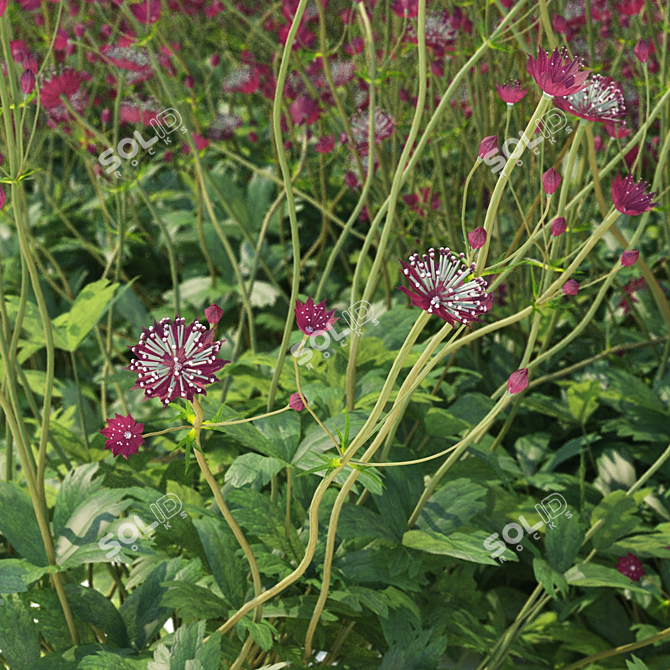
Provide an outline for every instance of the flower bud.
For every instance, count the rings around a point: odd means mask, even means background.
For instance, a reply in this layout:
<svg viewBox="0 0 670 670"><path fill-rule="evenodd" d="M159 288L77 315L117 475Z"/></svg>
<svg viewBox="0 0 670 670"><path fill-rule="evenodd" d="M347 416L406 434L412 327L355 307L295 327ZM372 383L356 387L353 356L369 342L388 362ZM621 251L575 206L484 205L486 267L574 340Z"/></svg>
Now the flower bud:
<svg viewBox="0 0 670 670"><path fill-rule="evenodd" d="M34 75L31 70L25 70L20 78L20 85L24 95L29 95L33 90L35 86L36 80Z"/></svg>
<svg viewBox="0 0 670 670"><path fill-rule="evenodd" d="M212 305L205 309L205 315L210 325L214 325L219 322L223 314L223 310L217 305Z"/></svg>
<svg viewBox="0 0 670 670"><path fill-rule="evenodd" d="M649 54L650 51L649 46L643 39L639 39L634 49L635 56L636 56L640 63L645 64L648 62Z"/></svg>
<svg viewBox="0 0 670 670"><path fill-rule="evenodd" d="M637 261L639 257L639 250L628 250L623 253L620 260L622 267L628 267L634 265Z"/></svg>
<svg viewBox="0 0 670 670"><path fill-rule="evenodd" d="M496 135L486 137L481 141L478 154L478 159L482 160L488 156L489 154L498 150L497 137Z"/></svg>
<svg viewBox="0 0 670 670"><path fill-rule="evenodd" d="M528 387L528 368L522 368L513 373L508 379L507 390L510 395L514 395L519 393Z"/></svg>
<svg viewBox="0 0 670 670"><path fill-rule="evenodd" d="M558 173L554 168L551 168L543 174L542 179L543 186L546 194L550 196L556 191L560 183L561 179L560 175Z"/></svg>
<svg viewBox="0 0 670 670"><path fill-rule="evenodd" d="M563 285L562 290L564 294L572 296L577 295L579 289L579 285L577 281L573 279L570 279Z"/></svg>
<svg viewBox="0 0 670 670"><path fill-rule="evenodd" d="M476 228L468 234L468 240L472 249L479 249L484 246L487 238L487 234L484 228L480 226Z"/></svg>
<svg viewBox="0 0 670 670"><path fill-rule="evenodd" d="M557 217L552 221L551 228L551 236L556 237L564 233L567 227L566 221L564 217Z"/></svg>

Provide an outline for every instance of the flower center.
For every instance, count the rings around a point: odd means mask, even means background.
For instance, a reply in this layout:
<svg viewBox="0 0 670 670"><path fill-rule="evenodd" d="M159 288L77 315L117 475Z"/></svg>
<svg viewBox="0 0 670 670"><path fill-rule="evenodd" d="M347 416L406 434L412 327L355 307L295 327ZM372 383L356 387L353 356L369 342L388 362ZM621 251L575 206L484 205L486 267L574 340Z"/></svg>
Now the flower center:
<svg viewBox="0 0 670 670"><path fill-rule="evenodd" d="M129 440L130 439L132 435L131 432L127 430L126 432L125 430L123 437L127 440Z"/></svg>
<svg viewBox="0 0 670 670"><path fill-rule="evenodd" d="M177 362L177 363L174 364L174 372L175 374L179 374L181 371L183 366L182 364Z"/></svg>

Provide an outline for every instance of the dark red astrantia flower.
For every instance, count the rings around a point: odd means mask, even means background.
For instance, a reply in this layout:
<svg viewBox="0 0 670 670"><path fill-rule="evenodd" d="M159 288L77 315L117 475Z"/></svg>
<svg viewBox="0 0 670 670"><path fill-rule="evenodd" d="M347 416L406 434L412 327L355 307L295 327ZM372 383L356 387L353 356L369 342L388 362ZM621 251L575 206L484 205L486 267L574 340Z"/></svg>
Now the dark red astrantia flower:
<svg viewBox="0 0 670 670"><path fill-rule="evenodd" d="M625 557L621 557L616 565L616 569L622 574L628 577L634 582L638 582L645 573L642 562L636 556L630 553Z"/></svg>
<svg viewBox="0 0 670 670"><path fill-rule="evenodd" d="M40 99L42 107L46 109L57 107L63 104L59 96L64 95L69 99L78 91L81 79L79 73L70 68L66 68L59 76L55 76L41 85L40 92Z"/></svg>
<svg viewBox="0 0 670 670"><path fill-rule="evenodd" d="M296 299L295 314L296 322L299 329L306 335L311 335L327 331L340 317L334 318L335 310L327 311L325 299L316 306L310 294L305 304Z"/></svg>
<svg viewBox="0 0 670 670"><path fill-rule="evenodd" d="M539 87L549 96L567 96L578 92L587 86L585 82L591 70L579 70L583 63L579 57L571 61L568 52L564 47L560 52L557 46L551 56L540 48L537 59L530 55L527 62L527 70L534 79Z"/></svg>
<svg viewBox="0 0 670 670"><path fill-rule="evenodd" d="M520 89L520 83L518 80L514 82L508 82L503 85L496 85L496 90L501 100L509 105L515 104L524 98L529 89Z"/></svg>
<svg viewBox="0 0 670 670"><path fill-rule="evenodd" d="M641 181L635 184L632 174L627 175L623 180L618 172L616 178L612 181L611 193L613 202L616 209L621 213L632 216L640 215L656 206L659 203L651 202L656 195L656 191L646 195L645 190L648 185L647 182Z"/></svg>
<svg viewBox="0 0 670 670"><path fill-rule="evenodd" d="M613 82L612 78L594 75L586 88L576 93L563 97L555 97L554 102L559 108L587 121L616 123L621 121L626 114L626 109L621 84Z"/></svg>
<svg viewBox="0 0 670 670"><path fill-rule="evenodd" d="M161 0L143 0L143 2L130 5L129 7L133 15L138 22L146 25L155 23L160 18L161 12Z"/></svg>
<svg viewBox="0 0 670 670"><path fill-rule="evenodd" d="M409 263L400 260L405 276L413 288L397 287L410 298L412 305L417 306L431 314L434 314L452 325L458 322L467 323L481 320L477 318L491 308L491 296L484 291L488 283L481 277L467 279L474 273L475 267L474 263L469 267L463 262L464 254L455 257L448 248L440 248L437 262L435 249L431 249L422 258L416 253L409 257Z"/></svg>
<svg viewBox="0 0 670 670"><path fill-rule="evenodd" d="M107 438L105 445L105 449L110 449L114 457L121 455L128 460L128 455L137 454L139 450L139 446L144 443L144 438L142 437L143 423L137 424L130 414L125 418L117 413L114 419L106 419L108 426L99 432Z"/></svg>
<svg viewBox="0 0 670 670"><path fill-rule="evenodd" d="M223 341L214 341L214 331L208 329L197 321L185 327L185 320L177 315L173 324L169 318L162 319L160 323L156 322L148 329L144 328L138 345L129 347L138 357L126 368L138 374L138 380L132 388L145 390L145 399L158 397L166 407L174 399L182 398L191 401L196 393L206 395L205 386L209 384L219 382L213 374L231 361L216 358Z"/></svg>

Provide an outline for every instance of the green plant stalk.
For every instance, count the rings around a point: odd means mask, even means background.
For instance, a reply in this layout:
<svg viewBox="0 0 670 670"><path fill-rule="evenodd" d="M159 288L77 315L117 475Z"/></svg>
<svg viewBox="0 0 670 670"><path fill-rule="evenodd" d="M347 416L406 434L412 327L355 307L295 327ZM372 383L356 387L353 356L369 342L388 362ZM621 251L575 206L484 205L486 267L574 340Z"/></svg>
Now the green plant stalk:
<svg viewBox="0 0 670 670"><path fill-rule="evenodd" d="M268 395L267 410L271 411L274 406L274 401L285 359L285 354L295 316L294 307L299 292L300 274L300 249L297 216L291 182L291 176L282 141L281 120L281 104L293 43L307 5L308 0L300 0L284 46L273 105L273 125L275 142L283 178L291 231L293 256L293 274L288 312L277 360Z"/></svg>
<svg viewBox="0 0 670 670"><path fill-rule="evenodd" d="M466 220L465 222L467 199L468 189L470 181L476 170L483 161L478 157L475 163L466 178L464 188L461 221L462 232L464 245L464 249L468 249L468 241L466 229Z"/></svg>
<svg viewBox="0 0 670 670"><path fill-rule="evenodd" d="M631 170L631 174L634 174L643 153L646 136L648 121L646 118L643 127L643 133L639 144L640 148L637 156ZM650 91L648 70L647 63L643 63L642 66L645 78L646 98L646 112L648 116L651 107L650 102Z"/></svg>
<svg viewBox="0 0 670 670"><path fill-rule="evenodd" d="M418 134L423 114L427 90L426 70L425 16L426 0L418 0L417 34L419 65L419 92L416 109L408 137L395 172L390 195L386 223L383 229L374 262L363 295L363 300L369 302L381 265L385 259L385 253L391 231L404 170L415 140ZM352 411L355 405L356 365L360 336L354 332L350 340L350 348L346 376L346 398L347 408ZM361 252L357 262L356 274L363 268L365 257ZM356 288L352 285L351 300L352 308L357 300ZM372 232L371 226L369 237Z"/></svg>

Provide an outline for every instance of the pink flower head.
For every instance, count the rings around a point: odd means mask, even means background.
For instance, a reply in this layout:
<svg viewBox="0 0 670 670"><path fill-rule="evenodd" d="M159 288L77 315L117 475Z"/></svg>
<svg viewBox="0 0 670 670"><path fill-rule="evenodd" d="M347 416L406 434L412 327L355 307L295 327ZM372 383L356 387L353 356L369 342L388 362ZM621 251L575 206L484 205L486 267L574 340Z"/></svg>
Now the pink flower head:
<svg viewBox="0 0 670 670"><path fill-rule="evenodd" d="M566 34L568 30L568 22L563 16L559 15L554 15L552 21L552 25L553 29L560 34Z"/></svg>
<svg viewBox="0 0 670 670"><path fill-rule="evenodd" d="M418 13L418 0L395 0L391 5L391 10L397 17L411 19L416 17Z"/></svg>
<svg viewBox="0 0 670 670"><path fill-rule="evenodd" d="M29 95L33 90L35 86L36 80L34 75L31 70L25 70L20 78L20 86L24 94L25 95Z"/></svg>
<svg viewBox="0 0 670 670"><path fill-rule="evenodd" d="M497 135L486 137L481 141L478 154L478 159L482 160L497 152L498 150Z"/></svg>
<svg viewBox="0 0 670 670"><path fill-rule="evenodd" d="M439 317L452 325L458 322L467 324L472 321L481 321L478 317L488 311L491 305L490 295L486 294L485 290L487 283L482 277L467 279L474 273L475 266L474 262L469 268L463 261L463 252L457 258L447 248L440 248L437 263L435 250L431 249L422 258L416 253L409 257L409 263L400 260L404 275L413 288L397 287L410 298L411 304Z"/></svg>
<svg viewBox="0 0 670 670"><path fill-rule="evenodd" d="M572 296L577 295L579 289L579 285L577 281L573 279L570 279L563 285L562 290L564 294Z"/></svg>
<svg viewBox="0 0 670 670"><path fill-rule="evenodd" d="M622 139L626 137L632 133L631 129L625 127L625 121L617 125L611 122L605 122L605 129L609 136L613 139Z"/></svg>
<svg viewBox="0 0 670 670"><path fill-rule="evenodd" d="M290 105L289 110L294 125L299 126L305 124L310 125L318 120L320 116L320 110L318 102L312 99L307 95L301 95Z"/></svg>
<svg viewBox="0 0 670 670"><path fill-rule="evenodd" d="M432 49L436 55L440 56L446 51L453 51L453 45L457 36L457 25L454 20L446 10L441 12L431 12L426 14L425 29L425 36L426 46ZM415 27L413 23L408 25L407 34L407 38L410 43L417 44L418 40Z"/></svg>
<svg viewBox="0 0 670 670"><path fill-rule="evenodd" d="M126 368L138 374L138 380L132 388L145 390L145 399L158 397L166 407L171 401L181 398L191 401L196 393L206 395L205 386L209 384L219 382L213 374L231 361L216 358L223 341L214 341L214 331L208 329L197 320L185 327L185 320L177 315L173 324L169 318L162 319L160 323L156 322L148 329L143 328L139 344L128 348L139 358L133 360Z"/></svg>
<svg viewBox="0 0 670 670"><path fill-rule="evenodd" d="M484 246L487 238L487 233L483 227L479 226L473 230L468 234L468 240L472 249L478 249Z"/></svg>
<svg viewBox="0 0 670 670"><path fill-rule="evenodd" d="M222 89L224 93L238 93L251 94L255 92L259 89L261 76L260 71L255 65L243 64L224 77L222 85Z"/></svg>
<svg viewBox="0 0 670 670"><path fill-rule="evenodd" d="M576 93L563 97L555 97L554 102L559 108L587 121L617 123L621 121L626 114L626 108L621 84L613 82L612 78L593 75L586 88Z"/></svg>
<svg viewBox="0 0 670 670"><path fill-rule="evenodd" d="M0 184L0 208L1 210L4 206L6 201L6 194L3 187Z"/></svg>
<svg viewBox="0 0 670 670"><path fill-rule="evenodd" d="M323 154L329 153L333 150L335 143L335 135L331 135L329 136L325 136L320 138L316 144L314 148L316 152Z"/></svg>
<svg viewBox="0 0 670 670"><path fill-rule="evenodd" d="M147 25L153 24L160 18L161 10L161 0L143 0L143 1L129 6L130 10L137 21L142 24Z"/></svg>
<svg viewBox="0 0 670 670"><path fill-rule="evenodd" d="M235 130L242 125L242 119L238 116L232 113L225 114L218 114L208 129L208 135L212 140L219 141L223 141L231 139L235 135Z"/></svg>
<svg viewBox="0 0 670 670"><path fill-rule="evenodd" d="M519 393L528 387L528 368L522 368L511 374L508 380L507 386L507 390L510 395L514 395Z"/></svg>
<svg viewBox="0 0 670 670"><path fill-rule="evenodd" d="M373 120L374 126L374 143L379 144L393 134L395 127L395 122L391 116L386 112L376 107ZM366 112L360 112L351 118L351 128L354 141L356 145L361 146L368 145L369 114Z"/></svg>
<svg viewBox="0 0 670 670"><path fill-rule="evenodd" d="M336 310L327 311L326 304L326 300L321 301L317 306L310 295L304 304L296 300L295 312L296 322L299 329L306 335L311 335L328 331L333 324L340 318L334 316Z"/></svg>
<svg viewBox="0 0 670 670"><path fill-rule="evenodd" d="M634 49L635 55L641 64L646 64L648 61L650 49L648 44L644 39L639 39Z"/></svg>
<svg viewBox="0 0 670 670"><path fill-rule="evenodd" d="M3 16L6 10L8 2L8 0L0 0L0 18Z"/></svg>
<svg viewBox="0 0 670 670"><path fill-rule="evenodd" d="M496 84L496 90L501 100L509 105L515 104L524 98L529 89L521 89L519 80L512 82L508 82L501 86Z"/></svg>
<svg viewBox="0 0 670 670"><path fill-rule="evenodd" d="M628 250L623 253L620 259L621 265L624 267L628 267L634 265L637 261L639 257L639 250Z"/></svg>
<svg viewBox="0 0 670 670"><path fill-rule="evenodd" d="M618 10L623 14L627 16L635 16L640 13L640 12L644 6L644 0L625 0L620 4L618 6Z"/></svg>
<svg viewBox="0 0 670 670"><path fill-rule="evenodd" d="M221 58L219 54L213 54L210 58L210 64L212 67L216 67L220 64L221 60Z"/></svg>
<svg viewBox="0 0 670 670"><path fill-rule="evenodd" d="M626 557L621 557L616 565L616 569L622 574L628 577L634 582L638 582L645 573L642 562L630 552Z"/></svg>
<svg viewBox="0 0 670 670"><path fill-rule="evenodd" d="M294 393L290 395L289 406L293 409L299 412L303 410L306 405L303 401L299 393Z"/></svg>
<svg viewBox="0 0 670 670"><path fill-rule="evenodd" d="M559 51L558 46L551 55L540 48L537 59L530 55L527 62L527 70L544 93L550 96L566 96L577 92L586 87L585 82L591 70L579 70L583 63L580 57L570 61L570 56L565 48Z"/></svg>
<svg viewBox="0 0 670 670"><path fill-rule="evenodd" d="M144 438L142 437L143 423L137 424L130 414L125 418L117 413L114 419L106 419L108 426L99 432L107 438L105 445L105 450L110 449L114 457L121 455L128 460L128 456L139 452L139 446L143 444Z"/></svg>
<svg viewBox="0 0 670 670"><path fill-rule="evenodd" d="M223 310L217 305L212 305L205 309L205 315L207 320L210 325L214 325L218 323L223 315Z"/></svg>
<svg viewBox="0 0 670 670"><path fill-rule="evenodd" d="M551 228L551 236L556 237L564 233L567 228L566 219L563 217L557 217L552 221Z"/></svg>
<svg viewBox="0 0 670 670"><path fill-rule="evenodd" d="M561 181L561 178L557 171L551 168L545 172L542 177L542 181L545 192L550 197L557 189Z"/></svg>
<svg viewBox="0 0 670 670"><path fill-rule="evenodd" d="M61 106L62 102L59 96L64 95L70 99L78 92L81 80L80 73L76 72L72 68L68 68L63 71L61 75L52 77L50 80L43 83L40 89L40 99L42 107L48 109Z"/></svg>
<svg viewBox="0 0 670 670"><path fill-rule="evenodd" d="M612 181L611 193L613 202L616 209L621 213L633 216L640 215L659 204L651 201L657 192L646 194L645 190L648 185L647 182L641 181L635 184L632 174L627 175L623 180L618 172L616 178Z"/></svg>

